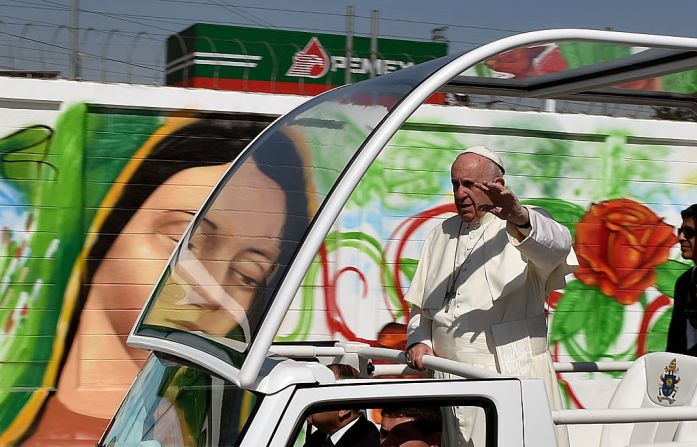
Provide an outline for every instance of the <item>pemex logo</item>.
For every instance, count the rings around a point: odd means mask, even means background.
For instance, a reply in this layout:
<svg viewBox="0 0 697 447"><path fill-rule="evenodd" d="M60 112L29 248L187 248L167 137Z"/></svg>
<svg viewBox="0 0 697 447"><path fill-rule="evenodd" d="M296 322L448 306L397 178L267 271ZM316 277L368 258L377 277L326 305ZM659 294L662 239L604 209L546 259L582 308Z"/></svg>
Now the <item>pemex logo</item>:
<svg viewBox="0 0 697 447"><path fill-rule="evenodd" d="M317 37L312 37L303 50L296 52L293 58L293 64L285 75L300 77L319 78L325 75L329 69L329 58Z"/></svg>

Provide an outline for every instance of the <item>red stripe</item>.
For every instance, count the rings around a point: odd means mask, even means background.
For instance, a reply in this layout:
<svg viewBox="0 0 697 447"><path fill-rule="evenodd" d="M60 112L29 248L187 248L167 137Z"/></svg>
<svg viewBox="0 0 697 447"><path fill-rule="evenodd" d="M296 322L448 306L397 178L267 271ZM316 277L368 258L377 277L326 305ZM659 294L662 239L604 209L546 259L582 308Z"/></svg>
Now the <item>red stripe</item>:
<svg viewBox="0 0 697 447"><path fill-rule="evenodd" d="M637 358L647 353L647 339L650 321L654 314L661 308L671 304L670 298L663 293L649 304L644 312L638 336L636 356Z"/></svg>

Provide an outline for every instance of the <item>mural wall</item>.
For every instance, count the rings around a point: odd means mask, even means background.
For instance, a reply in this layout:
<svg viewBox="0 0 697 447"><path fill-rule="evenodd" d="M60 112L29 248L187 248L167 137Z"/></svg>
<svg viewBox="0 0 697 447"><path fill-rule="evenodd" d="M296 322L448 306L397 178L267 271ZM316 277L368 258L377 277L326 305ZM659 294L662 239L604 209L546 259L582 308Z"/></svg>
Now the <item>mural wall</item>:
<svg viewBox="0 0 697 447"><path fill-rule="evenodd" d="M527 203L543 206L571 230L582 266L549 301L550 350L558 361L630 360L646 352L664 349L675 280L688 266L677 250L674 227L680 225L679 211L697 200L693 124L530 113L496 112L426 105L395 137L358 186L311 267L282 328L281 340L358 340L381 346L402 347L408 311L403 299L428 230L453 213L448 166L464 147L481 144L500 150L507 169L507 184ZM0 263L0 444L38 445L93 445L148 354L124 345L129 330L178 237L231 158L271 120L273 116L245 113L211 113L99 106L93 101L71 101L58 109L20 113L0 108ZM614 386L616 374L561 376L568 408L603 406ZM366 130L355 125L357 139Z"/></svg>

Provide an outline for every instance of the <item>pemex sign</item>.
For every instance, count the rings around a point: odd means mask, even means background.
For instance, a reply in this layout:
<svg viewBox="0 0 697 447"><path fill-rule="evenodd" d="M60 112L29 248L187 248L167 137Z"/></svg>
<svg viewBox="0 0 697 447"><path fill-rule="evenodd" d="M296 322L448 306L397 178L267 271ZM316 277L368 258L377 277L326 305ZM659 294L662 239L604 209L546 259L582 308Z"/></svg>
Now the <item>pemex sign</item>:
<svg viewBox="0 0 697 447"><path fill-rule="evenodd" d="M346 37L342 35L309 33L283 30L204 24L196 24L167 39L166 84L177 86L276 93L314 95L345 83L346 71L350 71L351 81L355 82L401 69L442 56L447 55L447 43L429 42L388 39L378 39L377 58L372 60L370 50L370 37L353 37L353 53L348 57L346 50Z"/></svg>

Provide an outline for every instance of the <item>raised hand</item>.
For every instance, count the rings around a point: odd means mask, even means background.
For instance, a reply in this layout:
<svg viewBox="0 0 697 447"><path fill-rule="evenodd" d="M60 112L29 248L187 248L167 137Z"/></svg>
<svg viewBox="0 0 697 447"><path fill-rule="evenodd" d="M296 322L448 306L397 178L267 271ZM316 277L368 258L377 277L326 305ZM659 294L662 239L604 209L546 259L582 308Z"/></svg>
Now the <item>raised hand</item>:
<svg viewBox="0 0 697 447"><path fill-rule="evenodd" d="M503 220L508 221L516 225L523 225L529 222L528 210L522 206L514 193L510 190L506 189L503 184L496 182L483 181L481 182L475 182L475 186L487 195L491 203L479 205L479 209L490 213Z"/></svg>

